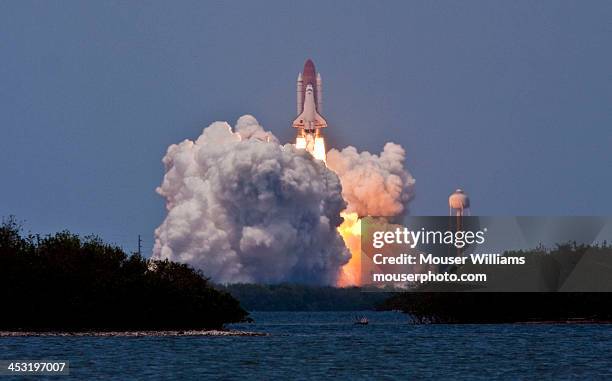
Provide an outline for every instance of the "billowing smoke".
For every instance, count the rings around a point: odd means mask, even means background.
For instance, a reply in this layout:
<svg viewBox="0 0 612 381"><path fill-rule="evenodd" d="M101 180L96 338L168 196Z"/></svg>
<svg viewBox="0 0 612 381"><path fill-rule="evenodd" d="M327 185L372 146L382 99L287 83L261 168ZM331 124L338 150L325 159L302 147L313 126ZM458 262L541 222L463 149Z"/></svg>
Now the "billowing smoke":
<svg viewBox="0 0 612 381"><path fill-rule="evenodd" d="M218 282L254 282L273 283L286 281L325 284L335 284L340 269L351 257L336 229L342 221L340 213L346 206L338 177L322 163L315 160L305 151L295 149L293 145L280 145L273 135L262 128L254 117L247 115L239 119L233 131L226 122L216 122L207 127L196 141L187 140L169 147L163 161L166 171L162 184L156 191L166 199L167 217L155 232L154 258L165 258L191 264ZM387 161L393 162L389 152Z"/></svg>
<svg viewBox="0 0 612 381"><path fill-rule="evenodd" d="M340 151L333 149L327 154L327 165L340 177L342 188L342 195L348 206L347 213L356 213L360 216L370 216L400 217L408 213L407 206L414 194L413 190L415 181L411 174L404 168L405 152L401 146L393 143L387 143L379 156L366 152L357 152L356 148L350 146Z"/></svg>
<svg viewBox="0 0 612 381"><path fill-rule="evenodd" d="M262 128L254 117L246 115L238 120L234 129L224 122L215 122L205 129L196 141L187 140L169 147L163 160L166 170L162 185L156 191L166 199L167 217L155 232L154 258L165 258L189 264L200 269L215 281L225 283L243 282L276 283L285 281L306 283L352 285L360 283L359 249L360 225L359 215L386 216L388 221L397 220L407 213L407 205L412 198L415 180L404 167L405 150L397 144L387 143L380 155L361 152L350 146L340 151L333 149L327 154L327 167L304 150L297 149L291 144L281 145L273 135Z"/></svg>
<svg viewBox="0 0 612 381"><path fill-rule="evenodd" d="M384 217L380 222L388 223L392 221L400 222L402 216L408 213L408 202L413 198L414 178L404 167L405 151L401 146L393 143L387 143L380 155L375 155L368 152L358 152L355 147L350 146L340 151L333 149L327 154L327 165L340 177L342 188L342 195L347 204L347 208L342 214L345 220L339 230L352 255L348 264L343 267L338 284L342 286L357 285L362 284L362 276L369 273L367 269L361 267L361 221L358 217L369 216Z"/></svg>

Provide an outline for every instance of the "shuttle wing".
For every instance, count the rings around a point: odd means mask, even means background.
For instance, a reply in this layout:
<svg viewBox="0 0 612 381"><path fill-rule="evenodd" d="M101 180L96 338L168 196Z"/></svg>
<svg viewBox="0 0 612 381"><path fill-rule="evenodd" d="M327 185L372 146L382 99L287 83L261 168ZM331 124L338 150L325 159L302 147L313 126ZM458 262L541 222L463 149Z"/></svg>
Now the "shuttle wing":
<svg viewBox="0 0 612 381"><path fill-rule="evenodd" d="M314 117L310 117L303 111L293 122L293 127L296 128L308 130L312 130L319 129L327 127L327 123L325 119L317 113L314 114Z"/></svg>

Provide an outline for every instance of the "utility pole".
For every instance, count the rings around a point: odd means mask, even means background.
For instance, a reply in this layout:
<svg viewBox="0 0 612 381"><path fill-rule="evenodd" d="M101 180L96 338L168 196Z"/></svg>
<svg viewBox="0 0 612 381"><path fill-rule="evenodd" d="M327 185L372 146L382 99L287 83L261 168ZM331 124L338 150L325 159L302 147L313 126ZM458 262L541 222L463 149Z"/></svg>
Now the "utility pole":
<svg viewBox="0 0 612 381"><path fill-rule="evenodd" d="M142 255L141 250L142 244L141 235L138 235L138 255Z"/></svg>

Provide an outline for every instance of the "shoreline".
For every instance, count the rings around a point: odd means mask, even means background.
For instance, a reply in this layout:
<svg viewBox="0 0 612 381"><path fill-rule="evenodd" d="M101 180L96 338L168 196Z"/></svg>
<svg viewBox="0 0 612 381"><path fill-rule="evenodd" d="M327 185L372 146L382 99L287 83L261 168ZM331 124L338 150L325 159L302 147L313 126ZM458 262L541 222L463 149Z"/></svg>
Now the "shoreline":
<svg viewBox="0 0 612 381"><path fill-rule="evenodd" d="M141 331L50 331L0 331L0 338L13 337L165 337L188 336L206 336L217 337L240 336L269 336L269 333L234 330L143 330Z"/></svg>

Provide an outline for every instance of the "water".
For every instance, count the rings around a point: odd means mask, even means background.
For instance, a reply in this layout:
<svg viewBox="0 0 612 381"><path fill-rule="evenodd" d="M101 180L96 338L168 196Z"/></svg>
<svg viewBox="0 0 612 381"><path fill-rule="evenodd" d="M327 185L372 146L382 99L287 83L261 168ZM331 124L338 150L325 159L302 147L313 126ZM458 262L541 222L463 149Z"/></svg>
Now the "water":
<svg viewBox="0 0 612 381"><path fill-rule="evenodd" d="M232 328L271 333L266 337L147 337L141 338L81 337L66 338L52 337L0 338L0 359L61 359L70 361L71 379L118 379L143 380L176 378L183 379L317 379L334 377L340 379L453 379L457 380L526 379L612 379L612 325L411 325L404 314L389 312L264 312L252 314L257 322L253 324L236 325ZM355 315L366 315L371 323L366 326L353 325Z"/></svg>

